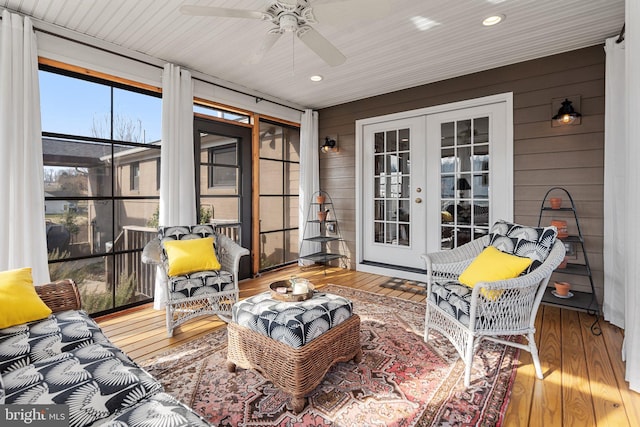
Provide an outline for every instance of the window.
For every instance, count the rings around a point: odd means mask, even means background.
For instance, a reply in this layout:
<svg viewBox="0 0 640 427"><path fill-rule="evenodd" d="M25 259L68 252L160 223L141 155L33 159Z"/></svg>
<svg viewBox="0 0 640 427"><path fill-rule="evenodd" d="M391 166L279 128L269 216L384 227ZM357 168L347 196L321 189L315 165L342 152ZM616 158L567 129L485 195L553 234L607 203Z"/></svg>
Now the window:
<svg viewBox="0 0 640 427"><path fill-rule="evenodd" d="M233 121L239 123L250 124L250 119L249 115L238 112L234 112L219 108L197 104L194 107L194 113L201 114L211 117L220 118L226 120Z"/></svg>
<svg viewBox="0 0 640 427"><path fill-rule="evenodd" d="M236 174L237 166L236 152L237 152L235 143L221 146L208 148L208 188L221 187L232 187L236 185Z"/></svg>
<svg viewBox="0 0 640 427"><path fill-rule="evenodd" d="M140 167L140 166L139 162L133 162L130 166L130 190L135 191L139 190Z"/></svg>
<svg viewBox="0 0 640 427"><path fill-rule="evenodd" d="M158 167L160 155L161 101L159 94L41 65L39 74L40 82L47 246L51 279L72 278L78 284L85 309L91 313L102 313L150 300L154 294L155 270L141 263L142 247L156 235L158 204Z"/></svg>

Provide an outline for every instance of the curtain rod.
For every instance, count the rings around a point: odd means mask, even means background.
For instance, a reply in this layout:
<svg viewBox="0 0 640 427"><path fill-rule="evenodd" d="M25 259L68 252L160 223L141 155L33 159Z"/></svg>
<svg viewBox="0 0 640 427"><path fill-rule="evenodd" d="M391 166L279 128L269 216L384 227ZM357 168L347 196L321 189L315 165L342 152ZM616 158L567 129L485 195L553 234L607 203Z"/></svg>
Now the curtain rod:
<svg viewBox="0 0 640 427"><path fill-rule="evenodd" d="M620 32L617 41L616 39L616 43L620 43L625 40L625 25L627 24L623 24L622 28Z"/></svg>
<svg viewBox="0 0 640 427"><path fill-rule="evenodd" d="M101 47L44 29L36 27L36 24L41 21L29 16L34 23L33 30L56 37L57 37L95 49L122 57L161 69L164 67L153 63L118 52ZM240 94L254 98L256 103L264 101L283 107L300 112L305 112L303 110L275 101L259 96L255 95L220 84L211 82L204 79L192 76L193 79L205 83ZM16 13L22 16L28 16L20 13L14 12L9 9L5 9L13 13ZM2 19L1 14L0 16L0 22ZM48 25L56 25L50 23ZM93 37L91 36L85 35L88 37Z"/></svg>

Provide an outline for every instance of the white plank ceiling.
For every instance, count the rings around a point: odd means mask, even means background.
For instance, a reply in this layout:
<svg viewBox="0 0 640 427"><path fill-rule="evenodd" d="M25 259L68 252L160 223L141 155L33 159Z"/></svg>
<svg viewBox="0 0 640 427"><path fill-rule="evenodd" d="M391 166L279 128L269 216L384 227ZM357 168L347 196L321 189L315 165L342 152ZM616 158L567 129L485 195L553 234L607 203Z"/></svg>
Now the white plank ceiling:
<svg viewBox="0 0 640 427"><path fill-rule="evenodd" d="M262 0L0 0L0 7L129 49L159 58L297 105L316 109L536 58L603 43L605 39L618 34L624 22L624 0L391 0L391 11L382 19L351 19L340 24L320 22L312 26L336 46L347 58L344 64L331 68L291 34L284 34L259 64L249 65L246 59L256 50L272 23L256 20L183 15L178 8L184 4L256 10L264 10L269 2ZM484 17L497 13L505 15L505 21L495 27L482 27L481 22ZM438 24L422 32L411 18L426 18ZM321 74L325 79L317 83L310 81L309 76ZM325 4L336 0L312 0L311 5Z"/></svg>

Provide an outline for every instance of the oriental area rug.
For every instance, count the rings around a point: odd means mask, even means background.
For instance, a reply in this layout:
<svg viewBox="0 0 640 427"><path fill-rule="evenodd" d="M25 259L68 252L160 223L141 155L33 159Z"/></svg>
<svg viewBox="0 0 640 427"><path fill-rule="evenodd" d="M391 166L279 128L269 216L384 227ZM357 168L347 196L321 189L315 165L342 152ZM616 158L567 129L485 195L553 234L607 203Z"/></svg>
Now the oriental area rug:
<svg viewBox="0 0 640 427"><path fill-rule="evenodd" d="M353 300L354 312L361 316L361 340L364 358L357 364L352 361L333 365L319 386L309 394L307 405L299 415L292 412L289 396L279 390L255 371L238 369L237 373L229 373L226 368L227 328L220 328L203 337L142 363L143 367L162 382L166 391L197 411L214 425L227 426L501 426L513 384L517 362L517 349L485 341L475 356L470 387L465 389L463 383L464 366L450 342L435 332L428 343L423 342L424 304L329 284L320 291L338 294Z"/></svg>

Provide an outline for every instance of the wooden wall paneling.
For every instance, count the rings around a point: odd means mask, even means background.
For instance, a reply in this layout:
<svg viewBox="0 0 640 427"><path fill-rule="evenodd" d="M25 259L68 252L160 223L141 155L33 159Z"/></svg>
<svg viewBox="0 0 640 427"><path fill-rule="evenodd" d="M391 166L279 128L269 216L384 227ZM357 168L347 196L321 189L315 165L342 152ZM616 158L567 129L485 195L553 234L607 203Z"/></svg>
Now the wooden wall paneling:
<svg viewBox="0 0 640 427"><path fill-rule="evenodd" d="M604 53L602 44L583 49L420 86L319 110L319 135L339 134L340 152L337 156L322 156L320 163L321 187L342 205L355 203L355 120L506 92L514 92L514 205L515 219L537 224L540 203L547 189L553 186L566 187L575 198L592 268L602 266L602 220L604 133ZM582 124L573 126L552 127L551 118L553 114L552 99L579 94L581 102ZM355 215L352 219L341 219L341 229L355 230ZM348 240L346 245L352 253L355 249L355 241Z"/></svg>

